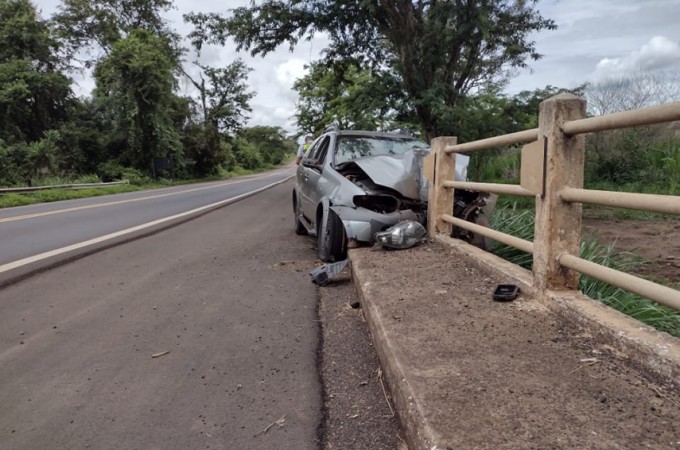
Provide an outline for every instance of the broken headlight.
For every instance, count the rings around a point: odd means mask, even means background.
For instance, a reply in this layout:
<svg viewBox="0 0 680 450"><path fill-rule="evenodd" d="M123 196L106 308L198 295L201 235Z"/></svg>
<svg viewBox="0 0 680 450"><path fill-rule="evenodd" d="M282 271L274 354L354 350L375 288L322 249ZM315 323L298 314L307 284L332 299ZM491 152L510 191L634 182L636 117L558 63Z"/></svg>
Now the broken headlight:
<svg viewBox="0 0 680 450"><path fill-rule="evenodd" d="M384 231L375 234L375 240L378 242L384 247L396 249L406 249L412 247L421 241L427 233L426 229L419 223L415 221L402 221Z"/></svg>

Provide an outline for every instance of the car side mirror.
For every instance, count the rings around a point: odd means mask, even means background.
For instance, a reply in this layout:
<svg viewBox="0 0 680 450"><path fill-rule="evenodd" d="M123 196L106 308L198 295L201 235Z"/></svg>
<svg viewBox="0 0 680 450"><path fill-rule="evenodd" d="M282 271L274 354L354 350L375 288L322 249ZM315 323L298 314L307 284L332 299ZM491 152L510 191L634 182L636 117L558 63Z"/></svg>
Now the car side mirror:
<svg viewBox="0 0 680 450"><path fill-rule="evenodd" d="M303 159L301 163L303 166L316 170L320 172L322 171L322 165L317 162L319 161L312 159Z"/></svg>

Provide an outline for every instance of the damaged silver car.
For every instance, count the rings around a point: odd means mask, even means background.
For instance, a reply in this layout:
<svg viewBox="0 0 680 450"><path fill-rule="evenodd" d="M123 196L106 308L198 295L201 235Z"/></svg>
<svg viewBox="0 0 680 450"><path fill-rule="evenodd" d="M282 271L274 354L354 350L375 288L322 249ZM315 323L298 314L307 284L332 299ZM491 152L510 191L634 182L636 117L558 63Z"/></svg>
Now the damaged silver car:
<svg viewBox="0 0 680 450"><path fill-rule="evenodd" d="M297 181L292 195L296 233L316 236L318 257L324 261L338 261L346 258L348 243L373 244L375 233L382 231L404 220L413 220L423 224L426 220L427 198L427 182L422 175L423 158L430 152L428 144L408 135L393 133L331 130L320 136L307 151L297 169ZM466 164L457 166L462 170L466 168Z"/></svg>

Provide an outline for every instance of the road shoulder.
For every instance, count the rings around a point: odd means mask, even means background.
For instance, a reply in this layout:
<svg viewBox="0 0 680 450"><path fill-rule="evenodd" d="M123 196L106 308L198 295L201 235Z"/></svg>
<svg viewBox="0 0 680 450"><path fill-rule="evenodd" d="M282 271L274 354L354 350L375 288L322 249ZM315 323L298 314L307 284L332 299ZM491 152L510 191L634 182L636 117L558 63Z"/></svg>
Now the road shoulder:
<svg viewBox="0 0 680 450"><path fill-rule="evenodd" d="M348 269L335 277L331 285L319 288L319 315L322 333L320 360L320 371L324 392L324 423L322 433L322 449L327 450L351 449L356 450L393 450L406 448L386 387L378 359L361 308L356 308L359 300Z"/></svg>

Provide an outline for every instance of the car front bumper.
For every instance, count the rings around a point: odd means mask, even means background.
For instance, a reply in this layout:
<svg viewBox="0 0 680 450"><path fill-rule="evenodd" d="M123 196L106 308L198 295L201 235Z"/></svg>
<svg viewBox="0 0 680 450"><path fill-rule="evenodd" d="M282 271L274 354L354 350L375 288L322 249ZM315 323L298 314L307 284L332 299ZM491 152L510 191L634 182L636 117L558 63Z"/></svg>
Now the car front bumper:
<svg viewBox="0 0 680 450"><path fill-rule="evenodd" d="M335 212L343 222L346 234L348 239L354 239L361 242L367 242L372 243L374 240L374 234L404 220L413 220L423 223L425 218L424 214L419 214L411 210L403 210L385 214L375 212L365 208L359 207L335 206L331 206L331 210Z"/></svg>

